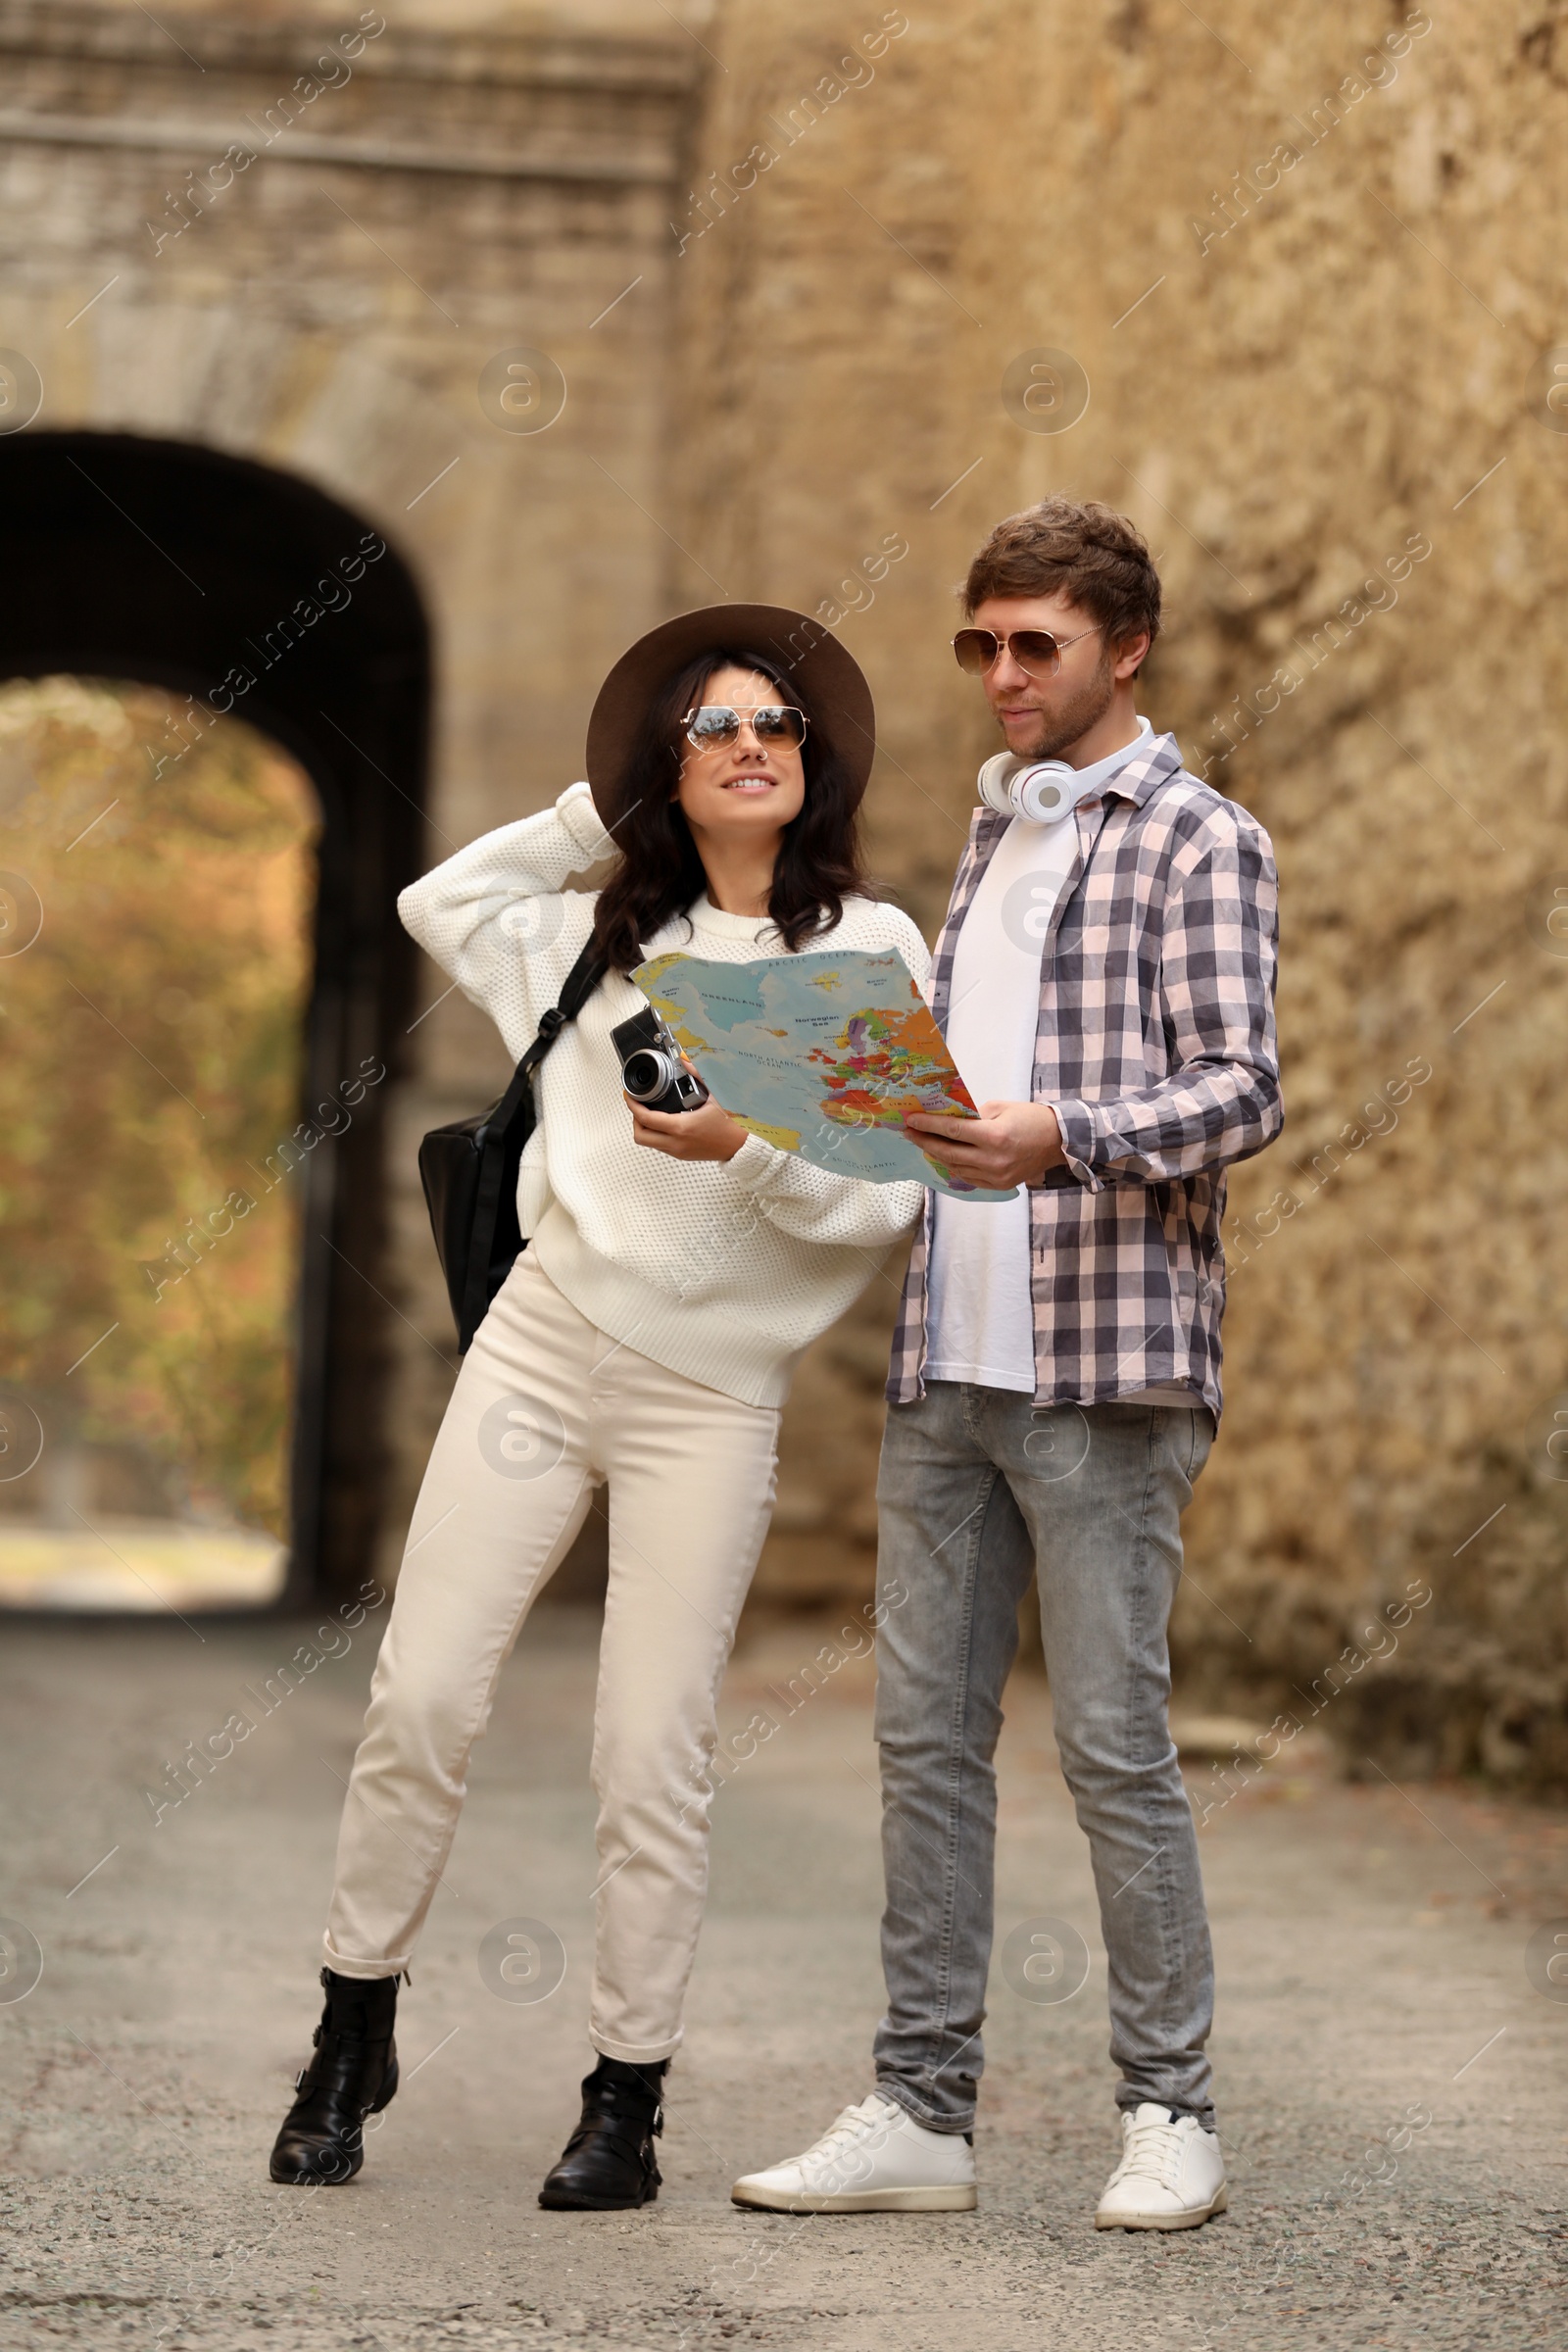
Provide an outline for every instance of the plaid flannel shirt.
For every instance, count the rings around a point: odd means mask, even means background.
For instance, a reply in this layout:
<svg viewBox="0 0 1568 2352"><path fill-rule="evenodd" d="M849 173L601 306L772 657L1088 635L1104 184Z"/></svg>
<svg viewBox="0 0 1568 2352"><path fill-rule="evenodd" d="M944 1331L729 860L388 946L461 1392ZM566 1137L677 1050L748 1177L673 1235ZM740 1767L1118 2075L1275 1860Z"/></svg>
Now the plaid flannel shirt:
<svg viewBox="0 0 1568 2352"><path fill-rule="evenodd" d="M1153 736L1094 800L1074 811L1080 848L1057 900L1043 951L1032 1098L1056 1109L1066 1159L1030 1192L1036 1404L1103 1402L1156 1385L1183 1385L1219 1415L1226 1165L1263 1150L1284 1124L1272 1010L1277 943L1277 879L1268 835L1248 813L1185 771L1174 736ZM929 1194L902 1298L886 1395L906 1403L924 1394L927 1284L934 1200ZM944 1029L958 933L985 867L1011 819L977 808L934 958L932 1009Z"/></svg>

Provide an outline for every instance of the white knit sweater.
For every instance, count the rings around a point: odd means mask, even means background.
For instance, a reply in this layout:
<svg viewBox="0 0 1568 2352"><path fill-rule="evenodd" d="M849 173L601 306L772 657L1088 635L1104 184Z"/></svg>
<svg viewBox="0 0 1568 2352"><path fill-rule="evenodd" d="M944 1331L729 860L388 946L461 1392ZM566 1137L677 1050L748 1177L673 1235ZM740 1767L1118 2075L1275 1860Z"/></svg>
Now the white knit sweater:
<svg viewBox="0 0 1568 2352"><path fill-rule="evenodd" d="M577 1309L612 1338L701 1383L754 1405L780 1405L800 1352L851 1304L918 1213L923 1190L917 1183L876 1184L830 1173L751 1136L728 1163L680 1161L635 1144L610 1030L647 1003L627 977L610 973L550 1050L537 1079L540 1121L523 1156L518 1189L519 1224L543 1270ZM562 890L564 878L612 852L585 783L572 784L550 809L486 834L402 893L398 910L411 935L496 1023L514 1059L523 1053L589 935L596 894ZM768 923L715 909L705 897L644 945L648 956L678 949L708 959L745 961L787 951ZM902 954L923 991L929 984L929 955L915 925L897 907L852 897L836 929L812 936L805 953L835 947Z"/></svg>

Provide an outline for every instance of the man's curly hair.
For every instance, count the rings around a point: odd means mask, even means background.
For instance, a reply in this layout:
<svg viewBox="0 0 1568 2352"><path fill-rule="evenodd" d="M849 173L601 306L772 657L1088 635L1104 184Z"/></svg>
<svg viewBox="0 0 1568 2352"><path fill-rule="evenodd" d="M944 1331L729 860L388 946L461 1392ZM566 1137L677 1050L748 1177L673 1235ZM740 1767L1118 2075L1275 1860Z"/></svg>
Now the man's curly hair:
<svg viewBox="0 0 1568 2352"><path fill-rule="evenodd" d="M1038 597L1061 591L1101 626L1108 647L1147 628L1152 642L1160 630L1161 593L1159 578L1143 536L1128 518L1102 503L1052 498L1000 521L973 559L960 593L965 615L971 619L978 605L989 597Z"/></svg>

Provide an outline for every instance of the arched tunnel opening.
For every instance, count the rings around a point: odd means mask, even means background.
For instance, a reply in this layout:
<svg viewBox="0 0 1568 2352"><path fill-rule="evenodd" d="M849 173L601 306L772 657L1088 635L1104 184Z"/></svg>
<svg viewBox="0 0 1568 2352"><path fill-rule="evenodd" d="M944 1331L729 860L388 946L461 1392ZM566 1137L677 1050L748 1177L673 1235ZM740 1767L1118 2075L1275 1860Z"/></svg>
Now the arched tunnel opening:
<svg viewBox="0 0 1568 2352"><path fill-rule="evenodd" d="M11 1018L8 1222L17 1265L0 1372L0 1604L85 1606L302 1605L354 1592L371 1569L386 1477L390 1353L385 1160L387 1107L412 1015L414 954L396 919L396 894L420 866L431 679L428 624L413 574L370 522L295 476L198 447L126 435L32 432L0 443L0 1005Z"/></svg>

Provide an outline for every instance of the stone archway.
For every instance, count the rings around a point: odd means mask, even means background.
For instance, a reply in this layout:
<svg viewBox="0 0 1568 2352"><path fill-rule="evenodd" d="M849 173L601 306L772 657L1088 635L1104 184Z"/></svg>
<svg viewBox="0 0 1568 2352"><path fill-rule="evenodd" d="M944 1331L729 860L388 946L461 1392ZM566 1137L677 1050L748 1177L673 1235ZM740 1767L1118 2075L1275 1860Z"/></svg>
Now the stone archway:
<svg viewBox="0 0 1568 2352"><path fill-rule="evenodd" d="M29 432L0 442L0 678L58 672L146 681L187 698L164 747L149 747L154 766L202 733L212 711L232 711L280 743L306 770L321 802L315 951L301 1120L363 1065L399 1076L413 990L414 954L396 919L396 894L420 869L430 688L429 628L410 568L365 519L296 477L204 448L124 434ZM388 1087L368 1087L340 1134L322 1133L296 1171L306 1190L291 1485L292 1552L284 1604L350 1590L370 1570L386 1475L385 1403L389 1359L384 1149Z"/></svg>

